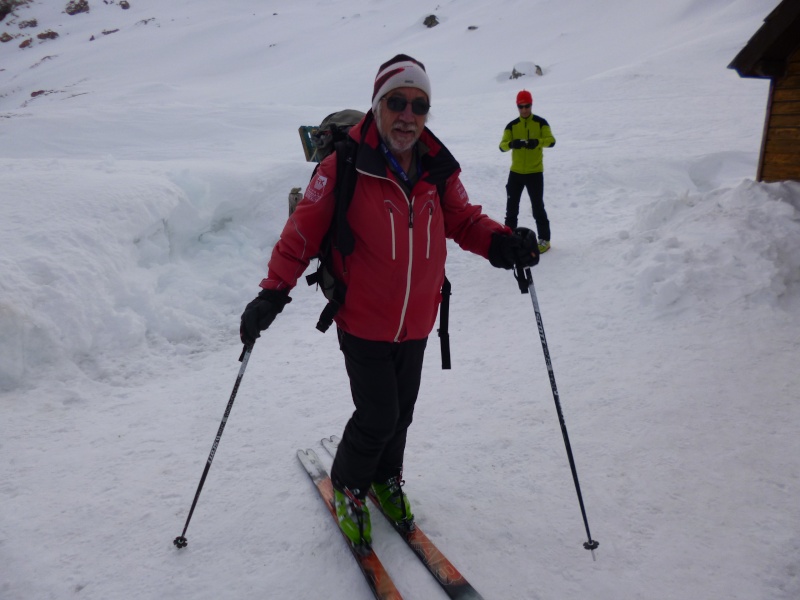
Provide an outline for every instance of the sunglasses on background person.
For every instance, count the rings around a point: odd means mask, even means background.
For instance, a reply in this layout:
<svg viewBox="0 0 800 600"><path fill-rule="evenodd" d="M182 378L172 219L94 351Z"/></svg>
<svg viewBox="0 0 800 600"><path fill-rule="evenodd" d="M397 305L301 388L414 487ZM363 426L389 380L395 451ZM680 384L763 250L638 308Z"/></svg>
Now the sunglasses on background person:
<svg viewBox="0 0 800 600"><path fill-rule="evenodd" d="M404 111L409 102L406 98L399 96L391 96L386 99L386 105L391 111L399 113ZM416 98L410 102L411 106L411 110L413 114L420 116L426 115L430 109L430 105L424 98Z"/></svg>

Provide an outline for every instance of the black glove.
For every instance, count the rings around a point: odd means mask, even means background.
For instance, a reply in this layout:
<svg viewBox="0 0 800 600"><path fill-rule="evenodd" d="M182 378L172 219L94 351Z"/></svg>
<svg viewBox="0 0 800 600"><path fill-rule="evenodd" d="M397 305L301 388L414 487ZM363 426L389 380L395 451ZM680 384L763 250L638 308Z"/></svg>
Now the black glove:
<svg viewBox="0 0 800 600"><path fill-rule="evenodd" d="M277 315L283 310L284 306L292 300L288 295L287 291L268 290L264 288L255 299L248 303L241 317L240 332L241 341L247 346L252 346L260 336L260 332L266 330L272 323Z"/></svg>
<svg viewBox="0 0 800 600"><path fill-rule="evenodd" d="M539 140L537 139L529 139L528 141L527 139L526 147L529 149L533 149L537 148L539 144Z"/></svg>
<svg viewBox="0 0 800 600"><path fill-rule="evenodd" d="M511 269L516 265L523 267L530 267L538 264L539 260L538 244L536 234L530 229L519 227L511 235L499 233L492 234L488 256L491 265L498 268Z"/></svg>
<svg viewBox="0 0 800 600"><path fill-rule="evenodd" d="M514 149L519 149L524 147L525 145L525 141L520 139L515 139L509 142L509 148Z"/></svg>

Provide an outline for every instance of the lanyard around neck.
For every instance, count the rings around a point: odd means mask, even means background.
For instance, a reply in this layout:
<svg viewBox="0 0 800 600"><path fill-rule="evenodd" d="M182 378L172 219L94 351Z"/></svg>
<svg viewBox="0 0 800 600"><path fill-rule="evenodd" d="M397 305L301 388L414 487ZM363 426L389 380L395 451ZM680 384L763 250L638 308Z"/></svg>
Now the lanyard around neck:
<svg viewBox="0 0 800 600"><path fill-rule="evenodd" d="M391 167L402 180L409 188L413 187L411 180L405 170L400 165L396 158L382 140L380 146L380 147ZM421 172L421 165L418 158L417 163L417 177Z"/></svg>

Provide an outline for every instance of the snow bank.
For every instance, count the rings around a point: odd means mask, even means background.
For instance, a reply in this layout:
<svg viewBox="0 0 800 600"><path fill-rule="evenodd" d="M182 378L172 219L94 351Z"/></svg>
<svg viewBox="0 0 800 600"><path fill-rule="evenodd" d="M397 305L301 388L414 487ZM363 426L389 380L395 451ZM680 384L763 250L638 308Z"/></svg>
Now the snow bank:
<svg viewBox="0 0 800 600"><path fill-rule="evenodd" d="M0 211L0 262L4 276L0 283L0 389L8 390L42 376L44 370L124 380L136 367L137 350L160 348L168 352L190 352L221 337L233 335L234 313L241 309L241 289L254 290L263 267L264 246L272 244L286 207L267 204L261 175L228 169L137 164L109 159L98 161L4 161L1 166L5 200ZM113 374L104 369L104 358L125 356L128 368Z"/></svg>
<svg viewBox="0 0 800 600"><path fill-rule="evenodd" d="M4 277L0 284L0 389L11 390L47 370L123 380L138 369L134 357L157 349L169 353L186 353L230 337L243 301L242 290L254 290L266 255L285 218L284 205L264 202L265 190L259 174L230 170L169 167L108 160L5 162L2 166L6 199L1 209L0 242ZM630 227L617 233L622 249L622 267L632 273L639 302L665 313L684 310L714 311L755 302L790 310L800 295L800 183L760 184L745 180L736 186L697 191L665 189L658 198L638 208ZM717 160L686 170L707 189L719 171ZM109 373L104 357L127 356L122 372ZM304 174L287 175L285 189Z"/></svg>
<svg viewBox="0 0 800 600"><path fill-rule="evenodd" d="M790 310L800 297L800 246L797 242L800 237L800 183L759 184L752 181L745 181L733 188L721 188L705 192L665 192L662 198L638 209L630 249L623 256L636 274L636 284L640 301L662 309L721 310L734 306L741 308L754 301Z"/></svg>

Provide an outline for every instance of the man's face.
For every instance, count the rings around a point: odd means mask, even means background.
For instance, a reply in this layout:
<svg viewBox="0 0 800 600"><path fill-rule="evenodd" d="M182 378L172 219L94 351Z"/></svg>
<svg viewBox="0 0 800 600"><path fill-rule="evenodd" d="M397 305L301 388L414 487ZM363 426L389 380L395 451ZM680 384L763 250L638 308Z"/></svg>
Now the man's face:
<svg viewBox="0 0 800 600"><path fill-rule="evenodd" d="M519 114L523 118L529 117L531 115L532 105L529 103L521 103L516 106L518 106Z"/></svg>
<svg viewBox="0 0 800 600"><path fill-rule="evenodd" d="M415 100L418 108L428 103L427 95L417 88L407 87L401 87L391 91L381 99L376 119L379 133L386 144L393 153L400 155L411 150L423 131L427 116L426 114L414 114L412 104ZM402 105L404 100L406 106L401 110L397 110L398 105Z"/></svg>

